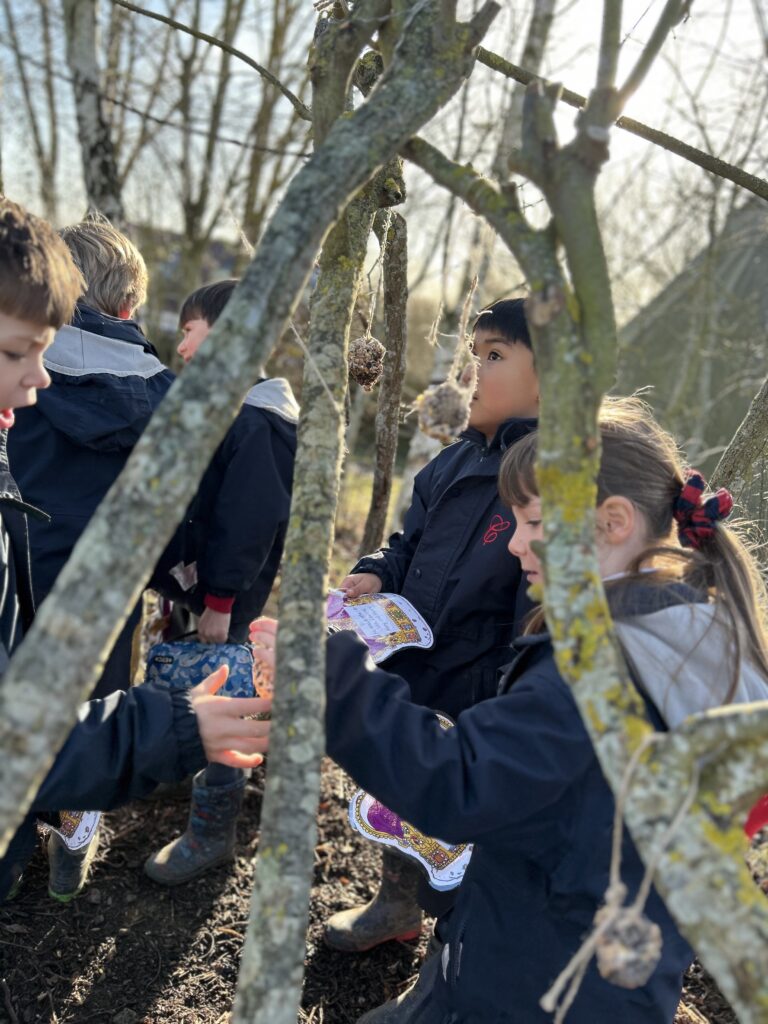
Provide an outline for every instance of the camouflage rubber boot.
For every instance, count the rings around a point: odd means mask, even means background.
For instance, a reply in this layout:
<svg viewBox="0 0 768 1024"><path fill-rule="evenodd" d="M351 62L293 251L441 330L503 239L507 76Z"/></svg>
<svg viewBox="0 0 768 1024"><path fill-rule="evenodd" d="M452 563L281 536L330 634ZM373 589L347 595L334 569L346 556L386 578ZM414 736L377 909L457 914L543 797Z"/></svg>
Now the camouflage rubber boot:
<svg viewBox="0 0 768 1024"><path fill-rule="evenodd" d="M409 1024L417 1013L424 1009L430 998L440 965L440 953L431 956L425 961L415 981L399 996L368 1012L358 1019L356 1024Z"/></svg>
<svg viewBox="0 0 768 1024"><path fill-rule="evenodd" d="M195 878L210 868L233 859L237 818L242 805L245 777L240 772L233 782L222 785L206 785L204 769L194 777L188 825L184 833L147 859L143 870L154 882L169 886L181 884Z"/></svg>
<svg viewBox="0 0 768 1024"><path fill-rule="evenodd" d="M50 832L47 844L47 853L49 865L49 882L48 891L50 896L60 902L66 903L76 897L84 888L92 860L98 848L98 837L99 831L97 827L86 847L74 851L70 850L55 831Z"/></svg>
<svg viewBox="0 0 768 1024"><path fill-rule="evenodd" d="M369 903L340 912L332 916L326 924L324 934L325 943L336 950L347 952L364 952L384 942L395 939L404 940L417 938L421 934L422 912L416 901L416 897L421 871L415 863L390 850L385 849L383 856L381 885L377 893Z"/></svg>

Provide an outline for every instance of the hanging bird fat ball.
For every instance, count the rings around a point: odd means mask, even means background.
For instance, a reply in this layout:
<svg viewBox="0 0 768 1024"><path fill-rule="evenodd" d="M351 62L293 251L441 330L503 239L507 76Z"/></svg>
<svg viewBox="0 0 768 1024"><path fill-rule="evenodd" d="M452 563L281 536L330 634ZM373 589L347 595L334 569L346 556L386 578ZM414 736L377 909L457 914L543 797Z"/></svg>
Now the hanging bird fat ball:
<svg viewBox="0 0 768 1024"><path fill-rule="evenodd" d="M472 389L463 387L450 379L440 384L428 387L416 400L415 404L418 411L419 427L423 433L444 443L452 442L466 427L469 421L469 408Z"/></svg>
<svg viewBox="0 0 768 1024"><path fill-rule="evenodd" d="M597 937L595 951L599 973L607 981L622 988L633 989L640 987L647 982L660 960L662 948L662 937L660 928L637 909L630 907L617 910L613 907L605 906L595 915L595 925L599 928L607 916L614 918L602 934Z"/></svg>
<svg viewBox="0 0 768 1024"><path fill-rule="evenodd" d="M383 363L386 350L383 344L373 337L361 337L351 342L349 347L348 364L350 377L366 391L371 391L380 378L383 371Z"/></svg>

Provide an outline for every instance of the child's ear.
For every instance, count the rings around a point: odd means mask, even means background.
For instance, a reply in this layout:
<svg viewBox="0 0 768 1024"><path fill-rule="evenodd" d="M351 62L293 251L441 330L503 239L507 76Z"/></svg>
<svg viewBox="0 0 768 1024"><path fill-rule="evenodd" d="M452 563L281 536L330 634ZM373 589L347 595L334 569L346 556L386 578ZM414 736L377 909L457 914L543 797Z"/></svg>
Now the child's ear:
<svg viewBox="0 0 768 1024"><path fill-rule="evenodd" d="M597 508L597 523L605 542L612 544L621 544L627 541L634 532L637 520L637 512L631 501L625 497L616 495L608 498Z"/></svg>

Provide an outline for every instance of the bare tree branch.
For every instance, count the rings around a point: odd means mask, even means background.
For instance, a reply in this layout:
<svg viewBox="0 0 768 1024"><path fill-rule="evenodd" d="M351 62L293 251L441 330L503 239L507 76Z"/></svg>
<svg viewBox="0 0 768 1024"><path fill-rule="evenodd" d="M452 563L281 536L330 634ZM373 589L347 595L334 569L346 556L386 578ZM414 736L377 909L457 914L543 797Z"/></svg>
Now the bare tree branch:
<svg viewBox="0 0 768 1024"><path fill-rule="evenodd" d="M133 12L162 22L177 30L193 36L198 39L218 48L242 61L255 70L266 80L282 92L303 120L311 120L311 113L304 103L274 75L269 70L229 43L223 40L180 22L166 15L140 7L130 3L126 0L111 0L111 2L119 5Z"/></svg>
<svg viewBox="0 0 768 1024"><path fill-rule="evenodd" d="M710 173L731 181L763 199L768 200L768 181L762 179L675 138L631 118L621 116L615 121L616 126L648 141L702 168ZM527 85L540 77L515 65L483 47L478 47L477 61L517 81ZM569 105L579 109L585 108L587 101L586 97L563 87L560 98Z"/></svg>
<svg viewBox="0 0 768 1024"><path fill-rule="evenodd" d="M619 90L619 99L620 109L623 109L629 99L641 84L659 53L671 29L682 21L690 8L692 0L667 0L664 8L650 37L633 68L624 83Z"/></svg>
<svg viewBox="0 0 768 1024"><path fill-rule="evenodd" d="M623 7L622 0L604 0L600 47L599 51L596 89L613 89L615 84L620 46L622 15Z"/></svg>

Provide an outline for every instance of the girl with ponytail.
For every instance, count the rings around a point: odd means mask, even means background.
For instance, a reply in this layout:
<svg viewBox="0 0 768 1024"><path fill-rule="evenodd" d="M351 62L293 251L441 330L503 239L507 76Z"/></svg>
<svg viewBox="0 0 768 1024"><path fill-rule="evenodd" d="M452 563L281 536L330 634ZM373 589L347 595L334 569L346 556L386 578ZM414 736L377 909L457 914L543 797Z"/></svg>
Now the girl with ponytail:
<svg viewBox="0 0 768 1024"><path fill-rule="evenodd" d="M412 704L406 682L373 665L362 642L348 631L331 636L327 649L327 746L329 754L371 795L422 832L451 843L475 844L451 917L439 923L443 949L424 964L416 987L407 995L365 1015L362 1024L546 1024L553 1019L539 1001L582 946L609 887L614 802L569 687L559 675L541 613L514 646L496 696L461 713L455 728L443 730L431 710ZM723 703L768 698L765 589L747 547L725 522L733 504L725 490L707 497L701 475L684 469L677 447L639 399L607 400L601 418L602 461L598 480L597 553L611 608L634 681L658 730L675 727L686 715ZM633 988L612 984L604 962L576 960L585 971L566 1018L569 1024L672 1024L691 952L657 892L652 888L645 905L653 947L641 976L630 978ZM540 581L543 569L530 544L543 536L535 471L536 435L532 433L507 451L501 466L500 491L518 523L508 546L532 582ZM629 906L640 889L645 869L626 829L621 843L621 876ZM273 659L275 622L258 619L251 634L265 660Z"/></svg>

